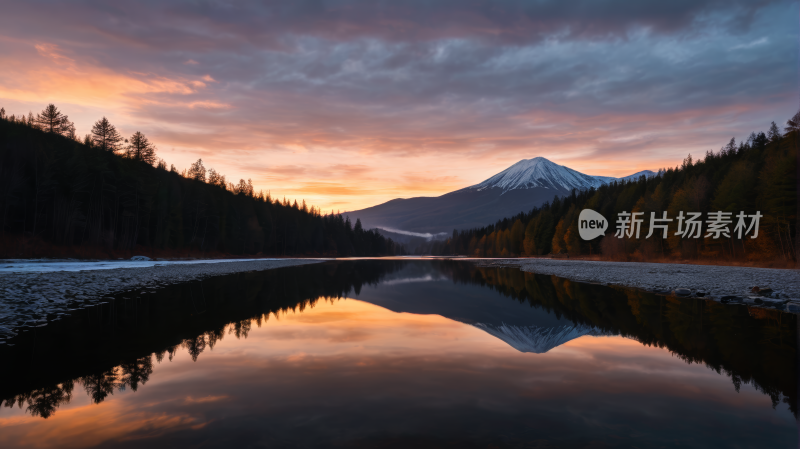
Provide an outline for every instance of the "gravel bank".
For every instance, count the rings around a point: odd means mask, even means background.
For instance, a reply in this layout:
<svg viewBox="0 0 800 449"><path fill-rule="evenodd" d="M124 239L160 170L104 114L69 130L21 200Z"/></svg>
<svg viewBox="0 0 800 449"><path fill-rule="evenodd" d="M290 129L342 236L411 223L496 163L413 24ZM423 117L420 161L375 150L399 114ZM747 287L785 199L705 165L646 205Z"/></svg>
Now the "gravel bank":
<svg viewBox="0 0 800 449"><path fill-rule="evenodd" d="M79 308L90 307L105 300L107 296L133 290L158 288L162 286L197 280L209 277L249 271L256 271L321 262L313 259L283 259L279 260L251 260L238 262L186 264L155 266L144 268L126 268L83 271L66 271L39 273L0 273L0 344L5 344L5 340L14 336L20 329L45 326L48 322Z"/></svg>
<svg viewBox="0 0 800 449"><path fill-rule="evenodd" d="M556 276L577 281L619 285L643 289L665 294L671 294L677 289L688 289L692 293L684 296L701 296L720 301L782 308L795 313L800 312L800 270L720 266L629 262L616 262L550 259L507 259L488 261L481 264L488 265L519 266L522 271ZM766 295L757 295L751 292L754 286L771 289L773 293Z"/></svg>

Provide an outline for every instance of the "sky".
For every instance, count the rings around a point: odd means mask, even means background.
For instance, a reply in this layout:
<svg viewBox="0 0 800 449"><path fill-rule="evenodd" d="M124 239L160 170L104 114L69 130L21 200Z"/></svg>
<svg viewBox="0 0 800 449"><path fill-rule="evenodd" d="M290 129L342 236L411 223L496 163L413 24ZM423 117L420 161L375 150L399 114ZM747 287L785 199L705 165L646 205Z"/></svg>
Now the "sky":
<svg viewBox="0 0 800 449"><path fill-rule="evenodd" d="M356 210L397 198L439 195L480 182L520 160L541 156L589 175L624 176L641 170L675 166L690 152L695 158L754 131L766 131L773 120L781 126L798 110L798 5L796 1L684 0L645 3L639 0L513 1L444 0L440 1L321 0L267 1L47 1L3 2L0 17L0 105L9 113L36 113L52 102L73 120L80 135L88 134L94 122L105 115L126 137L139 130L158 146L157 155L182 170L199 158L232 181L251 178L254 186L279 198L302 199L325 210Z"/></svg>

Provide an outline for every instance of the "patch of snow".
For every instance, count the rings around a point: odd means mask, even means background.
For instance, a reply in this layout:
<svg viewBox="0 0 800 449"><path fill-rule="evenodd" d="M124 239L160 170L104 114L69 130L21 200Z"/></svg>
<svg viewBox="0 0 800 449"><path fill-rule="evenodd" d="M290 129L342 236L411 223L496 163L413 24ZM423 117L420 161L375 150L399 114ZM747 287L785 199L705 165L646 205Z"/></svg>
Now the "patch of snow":
<svg viewBox="0 0 800 449"><path fill-rule="evenodd" d="M654 177L656 173L646 170L621 178L587 175L567 167L554 163L543 157L521 160L505 170L476 185L468 187L479 191L491 188L500 188L504 191L519 189L542 188L551 189L559 191L570 191L575 188L580 190L599 187L610 182L619 181L636 180L641 176Z"/></svg>

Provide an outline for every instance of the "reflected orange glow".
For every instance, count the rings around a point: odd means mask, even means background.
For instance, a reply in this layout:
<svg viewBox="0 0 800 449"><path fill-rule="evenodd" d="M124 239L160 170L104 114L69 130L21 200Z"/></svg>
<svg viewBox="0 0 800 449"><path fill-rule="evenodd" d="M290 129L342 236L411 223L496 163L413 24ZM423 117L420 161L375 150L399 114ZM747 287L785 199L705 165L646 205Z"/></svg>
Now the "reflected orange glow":
<svg viewBox="0 0 800 449"><path fill-rule="evenodd" d="M273 316L258 329L254 320L247 339L225 338L195 363L185 352L178 352L174 361L158 364L148 384L137 392L127 391L115 394L99 405L92 404L78 385L73 393L73 401L47 420L30 416L20 409L0 410L0 446L45 447L78 447L162 435L182 429L202 430L208 424L207 407L235 408L244 399L224 392L228 386L266 384L302 395L304 382L317 382L326 376L349 376L359 384L408 378L406 373L448 379L448 389L478 395L517 394L539 401L560 401L576 395L651 395L656 382L663 393L689 400L703 399L728 407L769 407L767 398L746 386L739 395L731 395L729 382L707 367L687 364L663 350L620 337L581 337L541 355L520 353L498 339L477 328L438 316L391 312L380 307L353 299L329 302L322 301L302 312ZM212 391L201 396L191 393L196 382ZM355 386L338 380L331 388L345 392ZM388 391L407 387L394 383ZM203 374L200 379L195 374L200 368ZM226 333L234 332L232 324ZM415 394L413 388L404 394Z"/></svg>

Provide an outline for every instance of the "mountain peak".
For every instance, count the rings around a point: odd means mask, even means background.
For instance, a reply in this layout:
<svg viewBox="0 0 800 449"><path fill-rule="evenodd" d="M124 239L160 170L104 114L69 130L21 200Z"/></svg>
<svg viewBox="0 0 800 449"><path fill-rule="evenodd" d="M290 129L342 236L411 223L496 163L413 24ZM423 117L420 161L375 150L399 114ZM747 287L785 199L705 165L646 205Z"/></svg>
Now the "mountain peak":
<svg viewBox="0 0 800 449"><path fill-rule="evenodd" d="M499 173L480 183L467 188L479 191L492 188L499 188L505 191L520 189L543 188L565 193L575 189L597 188L602 185L616 180L623 181L637 180L640 176L653 177L656 173L646 170L621 178L587 175L553 162L543 157L536 157L521 160Z"/></svg>
<svg viewBox="0 0 800 449"><path fill-rule="evenodd" d="M537 157L530 159L523 159L503 171L480 183L469 188L479 190L491 188L500 188L504 191L519 189L544 188L556 191L570 191L575 188L582 189L597 187L614 179L610 178L586 175L564 166L559 165L543 157Z"/></svg>

